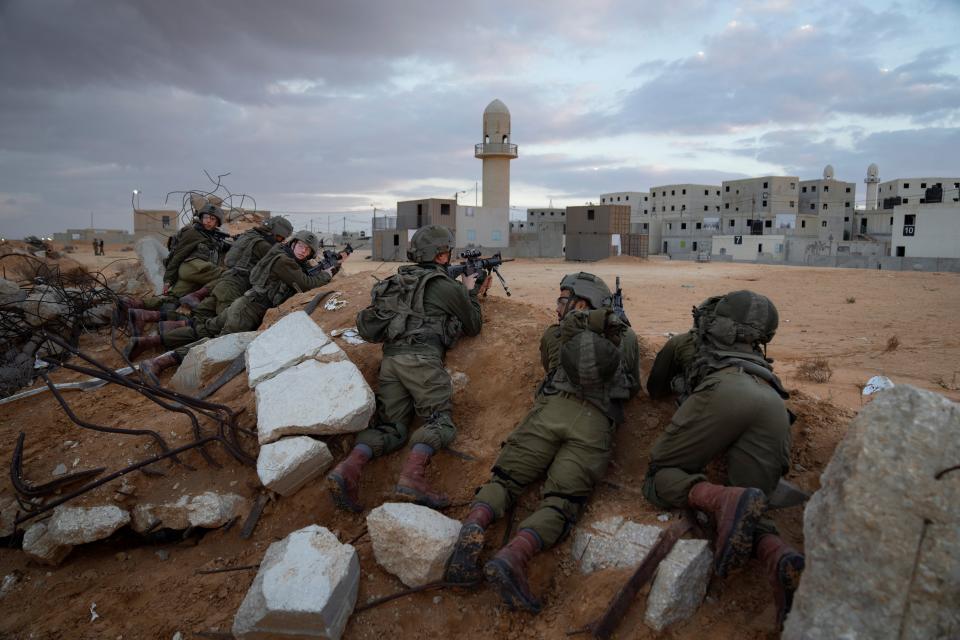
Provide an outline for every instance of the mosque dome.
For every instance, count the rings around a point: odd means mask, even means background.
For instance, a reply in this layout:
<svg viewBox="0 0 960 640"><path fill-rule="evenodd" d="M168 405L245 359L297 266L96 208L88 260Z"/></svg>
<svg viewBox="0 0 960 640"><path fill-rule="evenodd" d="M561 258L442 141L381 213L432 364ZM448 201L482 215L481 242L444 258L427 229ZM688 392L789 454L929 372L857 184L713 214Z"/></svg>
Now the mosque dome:
<svg viewBox="0 0 960 640"><path fill-rule="evenodd" d="M832 165L829 164L824 167L823 173L823 179L830 180L834 178L834 169Z"/></svg>

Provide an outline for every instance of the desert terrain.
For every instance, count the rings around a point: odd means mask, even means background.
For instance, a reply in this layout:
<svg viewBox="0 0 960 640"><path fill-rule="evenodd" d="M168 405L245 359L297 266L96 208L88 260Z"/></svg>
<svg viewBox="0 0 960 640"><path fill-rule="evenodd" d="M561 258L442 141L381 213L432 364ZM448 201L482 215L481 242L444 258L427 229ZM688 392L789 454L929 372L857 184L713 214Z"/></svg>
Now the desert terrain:
<svg viewBox="0 0 960 640"><path fill-rule="evenodd" d="M513 294L509 299L496 282L484 303L485 325L479 337L463 339L448 356L448 368L468 376L454 398L458 437L454 447L468 458L439 453L430 469L431 480L454 500L446 515L462 518L475 488L484 482L501 443L528 409L541 373L537 351L540 333L551 322L558 284L564 273L585 269L610 282L620 275L627 313L644 346L643 372L668 335L690 328L690 309L708 296L747 287L771 297L780 310L781 326L768 352L792 396L787 405L797 414L790 480L810 492L817 489L821 473L849 422L864 401L860 389L872 375L882 375L960 400L960 338L956 331L960 307L960 275L681 262L620 257L596 263L568 263L558 260L517 260L501 268ZM320 481L291 496L270 501L250 539L241 540L239 526L180 536L141 537L124 528L110 539L78 547L57 568L33 564L16 548L0 548L0 576L17 575L17 583L0 598L0 638L172 638L227 637L235 613L254 576L253 569L202 575L196 571L258 564L269 544L308 524L321 524L358 548L362 572L358 605L402 589L402 583L376 565L362 515L335 512ZM351 616L344 638L558 638L599 616L628 573L604 570L584 578L576 569L569 538L533 560L530 586L545 599L545 611L536 617L507 610L491 590L427 592L402 598ZM75 470L103 466L113 470L154 453L153 445L132 437L77 428L52 396L46 393L0 407L0 460L10 461L19 432L25 432L24 475L36 485L48 481L58 463ZM639 495L649 449L673 412L672 400L654 402L642 394L627 405L627 420L619 429L614 460L584 514L584 522L615 514L654 524L660 514ZM120 479L77 499L77 504L132 504L210 490L238 493L252 501L262 491L255 471L211 447L218 469L193 452L182 456L192 469L169 462L152 465L165 475L129 474L133 496L117 496ZM725 580L713 579L704 604L693 618L664 632L667 638L775 638L773 603L757 564ZM185 417L158 410L130 390L111 386L64 396L78 415L95 423L157 429L174 445L192 440L191 427ZM398 265L369 261L360 250L330 285L348 304L337 310L316 309L311 317L327 331L352 326L355 313L368 303L372 277L388 276ZM388 499L403 458L396 453L370 463L360 491L368 510ZM241 427L254 428L257 409L242 375L210 397L240 413ZM124 363L105 332L81 337L81 350L116 368ZM374 387L380 346L341 344ZM802 507L778 510L774 517L785 539L802 548ZM638 602L619 627L619 638L653 638ZM94 257L88 248L70 256L94 269L111 269L132 254L108 249L108 256ZM805 362L824 358L833 374L822 384L800 378L798 370ZM306 305L314 295L306 292L267 314L265 326ZM538 502L536 486L522 498L513 519L518 523ZM489 531L486 554L498 548L506 526L501 522ZM327 442L338 459L350 447L349 436ZM0 486L0 501L14 497L9 481ZM58 370L54 381L70 381L81 376Z"/></svg>

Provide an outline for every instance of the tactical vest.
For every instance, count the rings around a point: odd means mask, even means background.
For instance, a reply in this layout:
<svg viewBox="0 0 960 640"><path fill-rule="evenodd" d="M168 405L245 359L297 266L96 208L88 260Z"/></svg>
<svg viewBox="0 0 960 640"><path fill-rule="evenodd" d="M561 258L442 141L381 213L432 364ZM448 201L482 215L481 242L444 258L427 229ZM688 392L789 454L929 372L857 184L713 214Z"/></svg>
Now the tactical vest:
<svg viewBox="0 0 960 640"><path fill-rule="evenodd" d="M424 296L427 283L436 278L448 278L443 268L430 268L417 265L404 265L399 268L397 274L376 283L371 292L371 305L358 314L357 324L361 337L371 342L384 342L390 344L435 344L445 350L451 348L462 334L462 322L454 316L426 314L424 307Z"/></svg>
<svg viewBox="0 0 960 640"><path fill-rule="evenodd" d="M551 389L571 394L594 405L610 419L618 424L624 421L623 404L630 396L630 384L627 374L628 364L624 362L623 339L628 330L608 308L592 311L569 311L560 324L560 337L559 364L548 377L542 388L543 393L550 395Z"/></svg>
<svg viewBox="0 0 960 640"><path fill-rule="evenodd" d="M247 291L245 295L252 298L259 303L269 307L277 307L297 292L294 287L289 286L279 278L272 275L272 270L277 261L285 257L295 260L292 250L285 244L273 246L267 253L252 269L250 273L251 288Z"/></svg>
<svg viewBox="0 0 960 640"><path fill-rule="evenodd" d="M255 246L261 241L271 242L269 237L258 229L250 229L237 237L224 259L225 266L241 274L248 274L257 261L254 251Z"/></svg>
<svg viewBox="0 0 960 640"><path fill-rule="evenodd" d="M724 317L726 332L720 333L715 330L711 333L711 325L717 319L713 311L720 297L711 299L695 311L695 325L693 330L695 349L695 355L692 362L686 367L682 389L678 389L677 380L671 386L680 393L680 403L711 373L731 367L738 367L745 373L764 379L784 400L790 396L774 372L771 364L757 346L737 340L744 328ZM722 341L718 336L726 338Z"/></svg>

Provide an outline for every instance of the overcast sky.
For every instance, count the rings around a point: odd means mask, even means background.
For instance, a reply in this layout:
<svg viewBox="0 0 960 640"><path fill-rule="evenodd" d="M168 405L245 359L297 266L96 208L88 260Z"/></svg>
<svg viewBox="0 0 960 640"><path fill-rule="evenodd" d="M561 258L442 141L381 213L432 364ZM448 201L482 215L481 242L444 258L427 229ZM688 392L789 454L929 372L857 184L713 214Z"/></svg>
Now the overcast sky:
<svg viewBox="0 0 960 640"><path fill-rule="evenodd" d="M860 201L867 164L877 162L881 178L960 175L960 0L916 0L905 2L655 0L549 0L525 2L378 1L0 0L0 236L17 237L89 226L131 229L131 190L140 189L143 208L162 208L167 191L206 188L203 170L222 175L231 191L251 194L260 208L314 214L296 216L297 225L351 213L348 227L360 228L374 206L393 210L398 199L459 196L472 204L482 162L473 158L473 145L482 140L481 111L495 97L508 105L520 158L512 162L511 204L516 207L581 204L603 192L679 182L718 183L724 179L777 173L816 178L831 162L838 178L857 182Z"/></svg>

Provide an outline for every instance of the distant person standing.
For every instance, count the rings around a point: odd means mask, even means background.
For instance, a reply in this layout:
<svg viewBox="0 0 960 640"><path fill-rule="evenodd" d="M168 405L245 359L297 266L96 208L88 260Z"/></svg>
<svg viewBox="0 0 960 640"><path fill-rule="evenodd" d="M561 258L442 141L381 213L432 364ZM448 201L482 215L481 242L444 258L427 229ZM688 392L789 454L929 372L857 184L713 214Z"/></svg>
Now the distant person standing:
<svg viewBox="0 0 960 640"><path fill-rule="evenodd" d="M96 241L98 242L99 254L101 256L105 255L104 246L104 240L101 238Z"/></svg>
<svg viewBox="0 0 960 640"><path fill-rule="evenodd" d="M94 250L94 256L98 256L99 254L99 240L95 237L92 242L93 252Z"/></svg>

